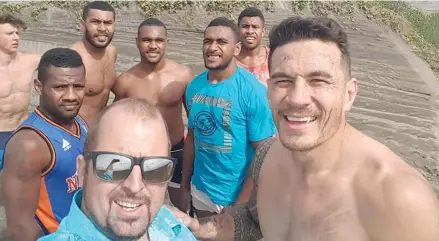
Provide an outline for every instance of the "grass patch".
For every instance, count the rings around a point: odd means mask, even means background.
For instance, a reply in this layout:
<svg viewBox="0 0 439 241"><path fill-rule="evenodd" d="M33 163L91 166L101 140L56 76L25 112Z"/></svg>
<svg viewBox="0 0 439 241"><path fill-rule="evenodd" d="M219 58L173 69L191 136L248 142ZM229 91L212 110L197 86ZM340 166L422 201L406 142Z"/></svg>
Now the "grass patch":
<svg viewBox="0 0 439 241"><path fill-rule="evenodd" d="M425 61L435 73L438 78L439 76L439 12L426 12L413 7L406 2L394 1L378 1L376 2L365 2L364 5L372 7L376 9L376 11L371 13L375 19L390 26L392 30L400 34L413 49L414 52Z"/></svg>
<svg viewBox="0 0 439 241"><path fill-rule="evenodd" d="M412 47L414 52L425 61L426 61L431 68L439 78L439 12L426 12L413 7L409 3L400 1L351 1L347 2L333 1L294 1L292 4L293 11L299 12L305 10L309 11L315 15L322 16L334 14L343 17L349 17L358 12L363 14L369 18L388 27L398 34Z"/></svg>

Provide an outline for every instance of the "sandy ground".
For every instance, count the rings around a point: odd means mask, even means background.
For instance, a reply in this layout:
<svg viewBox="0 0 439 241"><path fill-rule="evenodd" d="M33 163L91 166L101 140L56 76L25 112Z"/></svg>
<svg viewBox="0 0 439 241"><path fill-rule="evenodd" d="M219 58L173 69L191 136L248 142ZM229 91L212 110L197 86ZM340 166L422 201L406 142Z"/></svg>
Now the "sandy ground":
<svg viewBox="0 0 439 241"><path fill-rule="evenodd" d="M348 33L351 47L352 63L352 73L359 81L359 94L349 118L350 123L362 131L383 143L405 159L410 164L421 172L433 186L435 190L439 195L439 167L437 150L439 146L438 141L438 98L439 82L425 63L415 56L405 44L398 38L373 22L361 16L357 16L354 22L344 19L340 19ZM160 17L168 26L170 42L168 48L167 57L188 65L198 75L204 68L201 53L202 31L212 17L197 10L191 13L182 13L171 15L164 15ZM72 15L63 10L52 9L41 16L39 21L32 22L29 29L22 35L21 50L42 53L51 48L61 46L69 46L75 41L81 38L80 34L75 30L76 24ZM116 32L113 42L118 50L117 71L121 72L126 70L139 60L134 40L138 25L144 18L133 9L129 9L118 15ZM275 13L266 13L268 29L285 18L291 16L291 12L280 3ZM5 229L4 211L0 202L0 231ZM196 19L189 21L181 19L188 15L195 16L196 12ZM32 102L32 109L36 106L38 101L34 95ZM4 231L0 236L1 240L9 240Z"/></svg>

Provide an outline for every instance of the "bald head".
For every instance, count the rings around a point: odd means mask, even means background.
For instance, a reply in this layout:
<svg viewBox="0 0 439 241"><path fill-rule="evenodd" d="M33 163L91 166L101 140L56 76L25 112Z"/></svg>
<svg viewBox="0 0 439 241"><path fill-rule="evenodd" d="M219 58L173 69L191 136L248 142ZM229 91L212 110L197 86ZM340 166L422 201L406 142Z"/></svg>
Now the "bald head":
<svg viewBox="0 0 439 241"><path fill-rule="evenodd" d="M84 153L94 151L98 148L113 149L111 150L98 150L101 151L130 152L137 152L134 150L120 150L123 149L128 149L136 143L146 143L152 140L163 143L169 151L170 147L168 133L166 124L161 114L157 108L145 100L126 98L106 107L101 113L99 117L95 119L89 130L85 144Z"/></svg>

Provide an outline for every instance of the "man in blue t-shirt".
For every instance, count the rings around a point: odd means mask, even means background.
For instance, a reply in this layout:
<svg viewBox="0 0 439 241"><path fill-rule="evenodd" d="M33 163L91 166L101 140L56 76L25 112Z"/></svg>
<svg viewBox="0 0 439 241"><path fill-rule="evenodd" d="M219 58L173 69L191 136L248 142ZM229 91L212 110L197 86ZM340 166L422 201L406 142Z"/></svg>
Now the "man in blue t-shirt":
<svg viewBox="0 0 439 241"><path fill-rule="evenodd" d="M84 147L84 156L80 155L77 159L79 180L83 188L75 194L69 213L62 221L56 232L48 236L43 237L38 241L73 240L83 241L94 240L105 241L118 240L181 241L196 241L195 237L171 211L163 205L168 184L172 177L176 162L170 155L171 145L165 122L159 110L145 100L126 98L106 107L90 128Z"/></svg>
<svg viewBox="0 0 439 241"><path fill-rule="evenodd" d="M244 181L256 147L260 142L274 135L276 131L269 106L266 87L259 82L255 76L243 68L237 66L235 56L240 53L239 31L236 25L227 18L220 17L213 20L204 31L203 54L205 65L208 70L197 76L189 85L186 91L186 104L189 110L187 144L185 151L183 170L182 193L183 201L179 207L184 211L188 210L191 200L198 218L221 212L224 208L247 200L253 185L250 181Z"/></svg>

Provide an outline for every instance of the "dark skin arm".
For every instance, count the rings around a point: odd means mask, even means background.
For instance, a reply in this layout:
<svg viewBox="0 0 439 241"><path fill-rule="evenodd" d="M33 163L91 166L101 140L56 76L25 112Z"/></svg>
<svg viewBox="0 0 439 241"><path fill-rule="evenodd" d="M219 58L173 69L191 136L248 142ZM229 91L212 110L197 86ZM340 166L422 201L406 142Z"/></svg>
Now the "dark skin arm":
<svg viewBox="0 0 439 241"><path fill-rule="evenodd" d="M185 211L189 210L190 206L190 184L193 171L194 157L194 136L193 129L189 128L185 142L183 153L183 162L182 179L180 191L182 192L182 203L179 203L178 206L179 209Z"/></svg>
<svg viewBox="0 0 439 241"><path fill-rule="evenodd" d="M7 229L15 241L24 241L35 240L44 235L34 216L36 212L40 194L40 184L41 176L45 169L50 165L51 155L48 145L36 132L32 130L24 129L15 134L8 143L5 150L4 161L4 169L1 178L2 187L1 192L4 200L4 204L7 222Z"/></svg>
<svg viewBox="0 0 439 241"><path fill-rule="evenodd" d="M114 98L113 102L115 102L122 99L126 97L126 90L127 92L129 82L126 75L127 75L126 73L122 73L117 79L116 82L111 91L115 94L115 98Z"/></svg>
<svg viewBox="0 0 439 241"><path fill-rule="evenodd" d="M185 85L185 90L194 77L193 73L192 72L189 68L185 66L184 77L183 75L182 80ZM185 91L183 96L182 101L184 108L186 112L186 115L189 116L189 112L187 108L186 101L186 94L185 96L186 91Z"/></svg>

